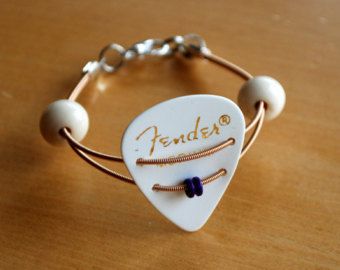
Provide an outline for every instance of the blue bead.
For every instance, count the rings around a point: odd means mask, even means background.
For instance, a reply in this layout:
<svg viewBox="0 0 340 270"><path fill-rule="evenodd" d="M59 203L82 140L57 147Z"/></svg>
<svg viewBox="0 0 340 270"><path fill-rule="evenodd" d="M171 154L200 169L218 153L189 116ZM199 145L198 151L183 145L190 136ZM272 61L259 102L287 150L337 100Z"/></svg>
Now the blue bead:
<svg viewBox="0 0 340 270"><path fill-rule="evenodd" d="M185 190L185 194L190 198L194 197L195 193L195 188L193 183L191 179L190 180L189 178L184 180Z"/></svg>
<svg viewBox="0 0 340 270"><path fill-rule="evenodd" d="M201 179L198 177L193 177L192 180L194 187L195 193L197 196L201 196L203 193L203 185Z"/></svg>

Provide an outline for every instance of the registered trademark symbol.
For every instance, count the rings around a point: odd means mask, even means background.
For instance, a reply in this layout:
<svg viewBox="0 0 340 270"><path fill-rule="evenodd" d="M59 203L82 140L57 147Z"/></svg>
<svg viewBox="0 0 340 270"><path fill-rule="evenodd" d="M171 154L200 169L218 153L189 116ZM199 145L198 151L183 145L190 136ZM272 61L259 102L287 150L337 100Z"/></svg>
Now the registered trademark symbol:
<svg viewBox="0 0 340 270"><path fill-rule="evenodd" d="M219 119L219 122L221 126L224 126L229 124L230 122L230 116L226 115L221 115Z"/></svg>

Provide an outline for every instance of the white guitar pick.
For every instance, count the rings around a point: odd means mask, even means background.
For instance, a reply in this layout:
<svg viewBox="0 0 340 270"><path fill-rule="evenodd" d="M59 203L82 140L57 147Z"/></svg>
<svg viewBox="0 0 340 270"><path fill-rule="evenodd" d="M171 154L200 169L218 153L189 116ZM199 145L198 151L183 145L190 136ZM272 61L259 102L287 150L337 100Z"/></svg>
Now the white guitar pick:
<svg viewBox="0 0 340 270"><path fill-rule="evenodd" d="M131 175L139 188L156 209L172 222L184 230L189 231L196 231L204 225L214 210L229 184L237 166L243 143L245 130L245 123L243 115L238 106L230 100L221 96L209 95L191 95L176 98L163 102L152 107L141 114L132 121L123 135L121 149L124 161ZM204 186L202 195L188 198L184 191L169 192L155 191L151 188L156 184L168 186L182 184L185 179L197 176L202 179L213 174L222 168L226 170L227 174ZM180 163L161 165L137 165L135 161L139 158L149 159L154 158L164 158L193 153L216 146L229 138L235 138L235 143L211 155Z"/></svg>

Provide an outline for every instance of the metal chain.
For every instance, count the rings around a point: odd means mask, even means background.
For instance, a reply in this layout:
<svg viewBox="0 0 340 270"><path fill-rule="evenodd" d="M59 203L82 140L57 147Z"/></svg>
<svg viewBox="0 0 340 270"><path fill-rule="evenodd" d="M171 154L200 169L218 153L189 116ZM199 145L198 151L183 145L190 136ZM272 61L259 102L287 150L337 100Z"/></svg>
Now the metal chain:
<svg viewBox="0 0 340 270"><path fill-rule="evenodd" d="M187 57L200 54L209 50L206 46L205 40L200 36L196 34L188 34L182 36L178 35L163 39L147 39L135 43L127 49L116 43L109 44L101 50L97 61L91 61L86 64L83 69L83 73L91 73L100 68L109 73L117 71L125 62L130 61L139 57L147 55L158 56L162 57L171 56L177 54ZM117 54L115 61L115 64L109 64L107 60L107 54L112 52Z"/></svg>

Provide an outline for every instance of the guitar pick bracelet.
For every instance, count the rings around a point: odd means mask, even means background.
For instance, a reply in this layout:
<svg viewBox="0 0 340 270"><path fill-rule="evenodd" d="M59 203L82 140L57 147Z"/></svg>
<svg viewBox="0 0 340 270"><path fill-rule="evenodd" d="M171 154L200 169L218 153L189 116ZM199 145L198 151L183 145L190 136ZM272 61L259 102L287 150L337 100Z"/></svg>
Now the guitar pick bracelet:
<svg viewBox="0 0 340 270"><path fill-rule="evenodd" d="M86 111L76 100L84 89L99 71L111 73L117 72L122 65L139 57L147 55L165 57L176 56L189 58L201 58L233 72L237 75L246 80L238 95L238 103L244 114L252 119L245 128L246 133L252 131L247 142L243 146L240 158L247 152L257 137L262 126L264 119L269 120L273 119L279 115L285 106L285 91L278 81L268 76L258 76L254 77L242 68L214 54L208 49L204 40L194 33L182 36L175 36L165 39L147 39L137 43L125 50L120 44L113 43L103 48L99 55L99 61L89 61L83 68L83 76L67 99L58 100L50 104L44 112L40 121L40 129L43 136L48 142L54 145L62 145L66 140L73 150L83 159L92 166L105 173L127 183L136 184L133 179L110 169L96 161L89 156L116 162L124 162L122 157L103 153L85 146L79 142L86 136L89 125L89 119ZM195 177L186 179L180 184L172 186L163 186L157 183L153 187L153 191L165 191L169 192L184 191L189 198L202 195L203 191L203 186L228 173L225 169L221 169L209 176L204 178ZM233 138L229 138L221 143L211 148L178 157L151 159L138 158L135 163L141 166L180 163L204 157L215 153L226 147L231 146L235 142ZM116 53L115 64L108 64L108 53ZM224 120L226 124L230 120L226 115Z"/></svg>

